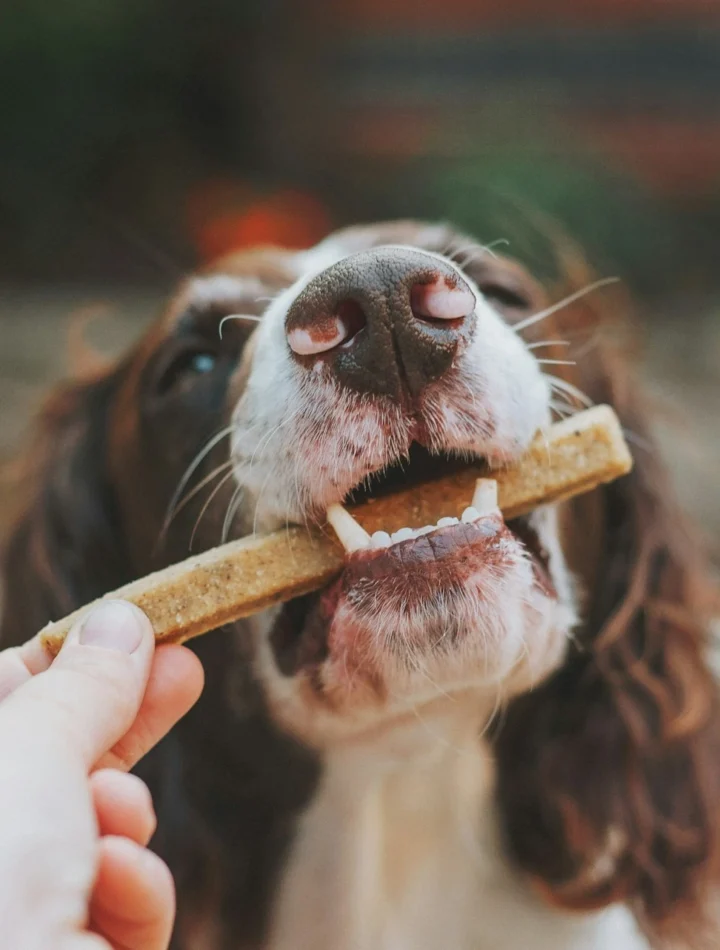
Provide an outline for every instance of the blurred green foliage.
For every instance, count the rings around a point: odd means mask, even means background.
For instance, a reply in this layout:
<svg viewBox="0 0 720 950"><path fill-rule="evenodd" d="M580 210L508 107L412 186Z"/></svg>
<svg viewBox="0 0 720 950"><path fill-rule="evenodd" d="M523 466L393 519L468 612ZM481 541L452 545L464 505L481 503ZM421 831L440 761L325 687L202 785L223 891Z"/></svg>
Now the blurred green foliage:
<svg viewBox="0 0 720 950"><path fill-rule="evenodd" d="M553 245L558 237L576 242L596 268L606 274L617 271L629 277L639 290L657 287L658 279L676 258L681 242L679 225L657 199L646 192L638 182L599 166L591 157L571 152L561 157L553 151L519 145L514 149L492 152L492 156L434 166L423 163L413 171L409 205L424 207L427 217L448 219L486 243L507 242L508 252L530 265L536 273L550 279L557 276L557 260ZM402 213L410 213L410 207L402 207Z"/></svg>
<svg viewBox="0 0 720 950"><path fill-rule="evenodd" d="M273 6L260 0L205 0L200 4L187 0L6 0L0 11L0 106L2 146L0 153L0 212L12 228L13 253L22 256L23 244L41 253L48 237L56 238L60 224L78 215L78 201L92 199L93 189L109 165L133 164L134 153L147 154L153 146L167 159L174 154L176 166L167 161L167 178L212 162L212 149L221 150L228 144L221 139L230 127L243 136L243 60L238 61L235 76L218 72L233 57L216 57L231 42L243 43L250 24ZM216 121L218 108L233 115L234 122Z"/></svg>
<svg viewBox="0 0 720 950"><path fill-rule="evenodd" d="M65 211L92 171L99 152L121 141L125 134L155 122L173 123L163 95L166 78L173 68L173 57L163 55L163 34L153 22L155 9L139 0L65 0L60 5L47 0L30 0L4 13L0 30L0 87L3 97L2 200L13 206L22 206L23 216L37 226Z"/></svg>

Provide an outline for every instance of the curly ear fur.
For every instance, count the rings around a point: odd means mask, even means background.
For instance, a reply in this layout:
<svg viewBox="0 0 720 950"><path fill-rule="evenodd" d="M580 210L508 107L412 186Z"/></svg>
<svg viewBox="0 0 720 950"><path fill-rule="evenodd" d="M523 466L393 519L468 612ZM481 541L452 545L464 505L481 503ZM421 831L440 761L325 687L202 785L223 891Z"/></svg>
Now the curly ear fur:
<svg viewBox="0 0 720 950"><path fill-rule="evenodd" d="M41 412L34 448L29 452L22 478L30 484L28 504L10 535L3 554L4 597L0 642L3 647L23 642L34 631L129 579L129 567L123 551L123 536L111 487L106 476L106 434L108 411L122 369L54 390Z"/></svg>
<svg viewBox="0 0 720 950"><path fill-rule="evenodd" d="M579 548L595 547L592 583L587 591L584 623L562 669L547 683L513 702L498 732L499 800L510 853L554 903L575 909L599 907L613 901L629 901L654 946L716 947L719 936L708 916L711 894L720 876L720 710L717 687L708 664L708 620L712 600L702 553L685 529L644 421L649 416L632 383L632 370L598 340L578 361L578 371L565 376L597 402L613 403L635 447L635 471L596 494L592 516L586 498L573 503L570 519ZM567 340L596 333L606 317L589 299L561 313L551 332L544 323L543 335Z"/></svg>

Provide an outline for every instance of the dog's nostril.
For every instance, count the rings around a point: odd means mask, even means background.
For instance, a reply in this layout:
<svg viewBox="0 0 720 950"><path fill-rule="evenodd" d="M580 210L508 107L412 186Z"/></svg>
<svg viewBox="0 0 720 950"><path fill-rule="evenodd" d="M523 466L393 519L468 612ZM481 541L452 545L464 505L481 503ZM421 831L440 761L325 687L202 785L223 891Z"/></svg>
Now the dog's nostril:
<svg viewBox="0 0 720 950"><path fill-rule="evenodd" d="M348 333L345 323L339 314L319 316L308 327L296 327L288 330L287 337L290 348L298 355L315 355L329 351L342 343L347 339Z"/></svg>
<svg viewBox="0 0 720 950"><path fill-rule="evenodd" d="M306 326L290 328L287 333L288 344L295 353L302 356L316 355L331 351L339 346L348 344L366 324L366 318L361 306L354 301L349 299L340 302L332 314L314 316L312 323Z"/></svg>
<svg viewBox="0 0 720 950"><path fill-rule="evenodd" d="M342 344L344 346L348 345L361 330L364 329L367 323L367 318L361 306L355 301L351 299L347 299L340 302L337 309L337 313L345 328L346 334Z"/></svg>
<svg viewBox="0 0 720 950"><path fill-rule="evenodd" d="M469 289L465 289L454 286L443 276L429 283L417 283L412 286L410 296L411 309L414 316L419 319L427 321L459 321L471 315L474 311L476 302L473 294Z"/></svg>

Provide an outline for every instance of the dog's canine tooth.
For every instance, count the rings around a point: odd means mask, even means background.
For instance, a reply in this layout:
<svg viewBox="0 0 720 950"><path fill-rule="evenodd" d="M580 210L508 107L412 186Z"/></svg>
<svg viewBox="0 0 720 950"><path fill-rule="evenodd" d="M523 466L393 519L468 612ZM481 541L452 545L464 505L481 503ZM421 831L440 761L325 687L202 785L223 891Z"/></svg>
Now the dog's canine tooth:
<svg viewBox="0 0 720 950"><path fill-rule="evenodd" d="M461 518L462 523L469 524L473 523L480 518L480 514L475 507L470 506L463 511Z"/></svg>
<svg viewBox="0 0 720 950"><path fill-rule="evenodd" d="M486 517L495 513L499 510L498 505L498 489L496 480L482 478L477 480L471 504L477 511L479 517Z"/></svg>
<svg viewBox="0 0 720 950"><path fill-rule="evenodd" d="M379 549L388 547L391 543L391 538L390 534L384 531L375 531L371 537L371 547L374 549Z"/></svg>
<svg viewBox="0 0 720 950"><path fill-rule="evenodd" d="M368 534L345 508L339 504L333 504L327 510L327 521L332 526L345 550L349 553L370 547L371 539Z"/></svg>

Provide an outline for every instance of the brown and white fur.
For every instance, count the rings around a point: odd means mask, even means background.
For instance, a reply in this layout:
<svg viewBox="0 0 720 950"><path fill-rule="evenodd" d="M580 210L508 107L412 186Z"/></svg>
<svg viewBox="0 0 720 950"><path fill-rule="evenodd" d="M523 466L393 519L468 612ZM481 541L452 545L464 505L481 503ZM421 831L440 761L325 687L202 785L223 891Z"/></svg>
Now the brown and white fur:
<svg viewBox="0 0 720 950"><path fill-rule="evenodd" d="M97 376L61 389L48 402L32 464L38 487L6 547L4 646L29 637L46 622L149 570L231 536L323 520L327 508L356 491L377 491L377 473L406 463L409 478L461 457L481 457L498 466L515 458L557 409L571 411L578 388L590 399L612 403L640 448L633 474L591 495L508 525L493 512L386 546L349 551L345 571L329 588L207 636L197 646L209 682L200 704L142 765L161 819L155 847L168 859L178 882L179 913L174 946L183 950L436 950L640 950L649 946L714 947L710 903L718 872L719 732L717 694L706 662L704 565L675 513L630 371L600 342L587 346L606 318L577 275L570 275L568 304L552 308L550 294L522 268L445 227L401 222L339 231L308 252L265 250L232 256L182 286L166 312L122 361Z"/></svg>

